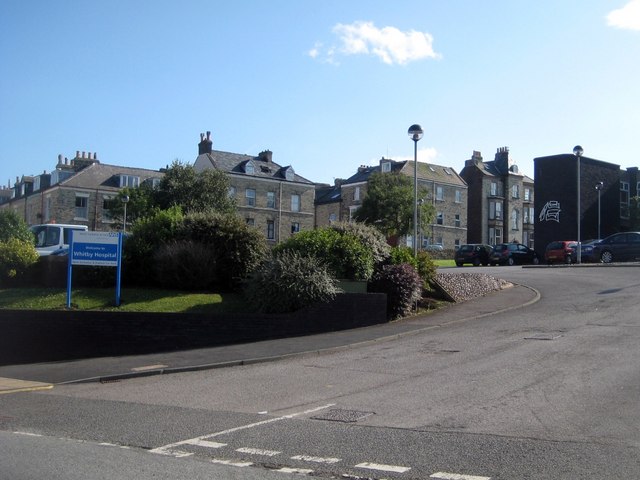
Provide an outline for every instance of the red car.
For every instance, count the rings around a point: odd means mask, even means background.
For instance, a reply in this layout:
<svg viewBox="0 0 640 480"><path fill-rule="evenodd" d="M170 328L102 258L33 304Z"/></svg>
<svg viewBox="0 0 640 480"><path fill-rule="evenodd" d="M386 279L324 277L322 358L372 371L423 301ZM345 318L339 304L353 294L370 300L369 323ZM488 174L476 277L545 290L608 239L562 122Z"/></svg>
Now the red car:
<svg viewBox="0 0 640 480"><path fill-rule="evenodd" d="M545 250L544 259L547 264L562 263L570 264L575 262L577 242L573 240L571 241L553 241L548 244Z"/></svg>

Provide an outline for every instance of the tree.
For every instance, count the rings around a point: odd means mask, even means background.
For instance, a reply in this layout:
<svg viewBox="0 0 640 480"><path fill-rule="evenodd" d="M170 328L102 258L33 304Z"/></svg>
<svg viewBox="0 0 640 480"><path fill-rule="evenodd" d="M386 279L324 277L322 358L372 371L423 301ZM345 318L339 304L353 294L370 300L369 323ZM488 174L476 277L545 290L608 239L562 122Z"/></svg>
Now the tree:
<svg viewBox="0 0 640 480"><path fill-rule="evenodd" d="M150 216L154 211L156 203L154 196L154 188L148 183L144 183L136 188L126 187L121 190L116 197L109 201L109 211L114 222L121 227L124 220L124 198L128 198L126 210L127 216L127 224L132 224L142 218Z"/></svg>
<svg viewBox="0 0 640 480"><path fill-rule="evenodd" d="M155 203L160 209L166 209L175 205L182 207L184 213L208 211L226 212L230 213L235 211L235 203L229 196L229 180L223 172L213 169L196 172L193 166L184 164L176 160L166 172L158 188L154 193Z"/></svg>
<svg viewBox="0 0 640 480"><path fill-rule="evenodd" d="M0 242L6 242L11 239L15 239L33 244L34 242L34 236L26 223L15 211L9 209L0 210Z"/></svg>
<svg viewBox="0 0 640 480"><path fill-rule="evenodd" d="M375 226L387 237L407 235L413 231L414 193L412 179L404 174L396 173L374 173L370 178L367 188L367 193L360 208L355 212L355 220ZM418 203L420 224L426 226L432 222L434 215L434 208L429 202ZM418 198L429 199L429 194L425 188L418 188Z"/></svg>

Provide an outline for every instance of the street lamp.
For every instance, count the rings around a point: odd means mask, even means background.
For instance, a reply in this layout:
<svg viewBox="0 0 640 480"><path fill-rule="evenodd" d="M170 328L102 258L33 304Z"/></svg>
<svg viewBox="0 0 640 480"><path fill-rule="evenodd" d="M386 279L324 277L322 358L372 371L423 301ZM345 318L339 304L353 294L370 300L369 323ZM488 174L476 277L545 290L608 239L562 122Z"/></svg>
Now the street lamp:
<svg viewBox="0 0 640 480"><path fill-rule="evenodd" d="M414 257L417 257L417 248L418 226L417 214L418 210L418 198L417 188L418 184L417 179L417 143L423 136L424 132L421 126L417 124L409 126L408 133L409 137L414 141L414 189L413 222L413 247Z"/></svg>
<svg viewBox="0 0 640 480"><path fill-rule="evenodd" d="M580 161L583 154L583 149L580 145L574 146L573 153L576 157L577 163L577 250L576 263L579 264L581 263L581 238L580 234L581 228L581 207L580 203L581 199L580 186L581 181L580 178Z"/></svg>
<svg viewBox="0 0 640 480"><path fill-rule="evenodd" d="M124 206L123 223L123 233L127 232L126 231L127 211L127 204L129 201L129 196L125 194L122 198L123 206Z"/></svg>
<svg viewBox="0 0 640 480"><path fill-rule="evenodd" d="M603 182L601 181L597 183L596 182L595 189L597 190L598 194L598 241L601 237L601 191L603 188Z"/></svg>

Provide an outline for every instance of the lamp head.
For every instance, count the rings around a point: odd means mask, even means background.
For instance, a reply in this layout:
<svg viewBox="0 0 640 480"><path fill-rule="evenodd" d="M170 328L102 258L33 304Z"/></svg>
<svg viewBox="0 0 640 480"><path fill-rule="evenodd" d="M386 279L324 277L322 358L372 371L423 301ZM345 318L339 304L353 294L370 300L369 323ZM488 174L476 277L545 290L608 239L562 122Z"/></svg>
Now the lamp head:
<svg viewBox="0 0 640 480"><path fill-rule="evenodd" d="M415 124L410 127L409 126L408 133L409 137L415 142L419 141L423 136L424 132L421 126L417 124Z"/></svg>
<svg viewBox="0 0 640 480"><path fill-rule="evenodd" d="M573 150L573 154L578 157L581 157L583 154L583 149L580 145L576 145Z"/></svg>

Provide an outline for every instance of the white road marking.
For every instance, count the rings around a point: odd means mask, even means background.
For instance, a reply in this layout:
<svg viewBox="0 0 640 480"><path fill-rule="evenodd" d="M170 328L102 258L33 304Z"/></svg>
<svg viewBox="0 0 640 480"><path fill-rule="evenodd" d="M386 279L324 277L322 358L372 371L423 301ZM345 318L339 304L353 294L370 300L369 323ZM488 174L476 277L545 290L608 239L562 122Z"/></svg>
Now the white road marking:
<svg viewBox="0 0 640 480"><path fill-rule="evenodd" d="M313 471L313 470L308 469L292 468L288 467L284 467L276 470L274 470L283 473L288 473L304 475L308 475L314 472Z"/></svg>
<svg viewBox="0 0 640 480"><path fill-rule="evenodd" d="M442 472L438 472L431 475L430 474L430 478L441 480L490 480L492 477L479 476L459 474L454 473Z"/></svg>
<svg viewBox="0 0 640 480"><path fill-rule="evenodd" d="M152 370L157 370L165 368L169 367L167 366L169 365L157 364L155 365L150 365L132 368L131 367L131 371L138 372L140 372Z"/></svg>
<svg viewBox="0 0 640 480"><path fill-rule="evenodd" d="M268 456L270 457L275 456L281 453L280 451L275 451L259 449L255 448L242 447L235 450L238 452L254 455Z"/></svg>
<svg viewBox="0 0 640 480"><path fill-rule="evenodd" d="M221 448L226 446L228 445L224 443L205 441L207 440L197 440L189 444L191 445L203 447L216 449Z"/></svg>
<svg viewBox="0 0 640 480"><path fill-rule="evenodd" d="M16 432L12 432L15 434L27 436L41 437L44 435L32 433L27 432L15 431Z"/></svg>
<svg viewBox="0 0 640 480"><path fill-rule="evenodd" d="M303 455L297 455L290 458L296 460L300 460L309 462L329 464L333 464L337 463L342 460L338 458L333 458L329 457L329 458L318 457Z"/></svg>
<svg viewBox="0 0 640 480"><path fill-rule="evenodd" d="M376 470L388 472L400 473L404 473L410 469L410 467L399 466L380 464L370 463L366 462L354 466L357 468L362 468L372 470Z"/></svg>
<svg viewBox="0 0 640 480"><path fill-rule="evenodd" d="M218 432L166 445L150 450L151 453L164 454L171 455L170 451L177 447L187 444L194 444L194 442L200 441L243 430L249 429L268 424L312 413L335 406L335 404L333 403L303 411L279 417L276 417L261 421L237 427L232 428Z"/></svg>
<svg viewBox="0 0 640 480"><path fill-rule="evenodd" d="M251 462L240 462L228 460L216 459L209 460L213 463L218 464L237 467L246 467L251 466L254 464Z"/></svg>

